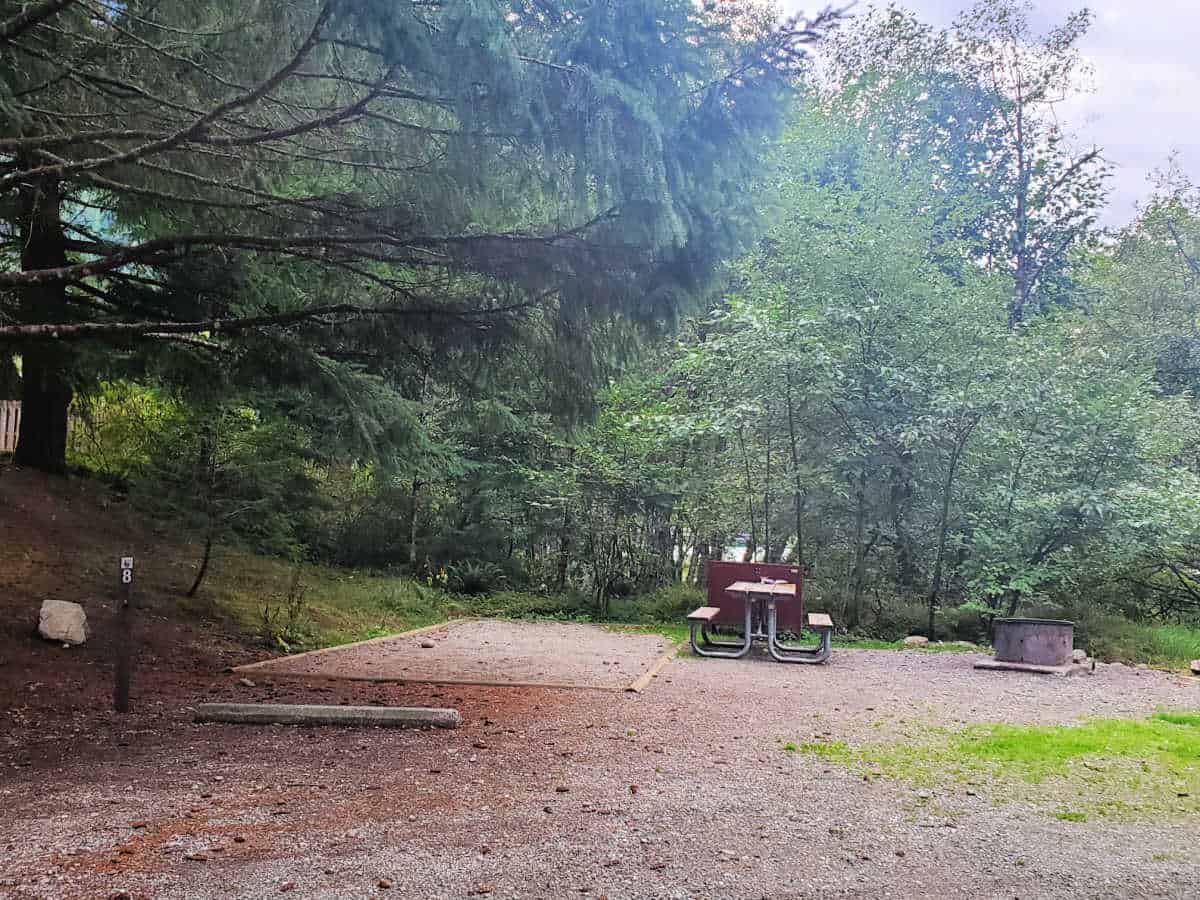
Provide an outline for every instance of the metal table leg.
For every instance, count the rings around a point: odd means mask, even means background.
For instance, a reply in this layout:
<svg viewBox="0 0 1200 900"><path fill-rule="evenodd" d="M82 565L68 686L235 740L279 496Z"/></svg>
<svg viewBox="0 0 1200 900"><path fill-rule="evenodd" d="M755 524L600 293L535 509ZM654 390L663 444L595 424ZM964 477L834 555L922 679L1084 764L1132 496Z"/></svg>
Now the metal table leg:
<svg viewBox="0 0 1200 900"><path fill-rule="evenodd" d="M778 661L813 664L820 664L828 660L831 652L831 630L821 628L818 644L814 646L796 647L789 647L780 643L777 637L777 612L775 599L771 598L767 602L767 615L768 649L772 657Z"/></svg>
<svg viewBox="0 0 1200 900"><path fill-rule="evenodd" d="M746 656L752 648L753 642L752 617L752 609L753 605L747 596L745 604L745 624L742 644L738 645L731 642L722 642L738 649L703 649L704 645L697 641L697 628L701 623L694 621L690 622L690 644L694 653L700 656L708 657L737 659Z"/></svg>
<svg viewBox="0 0 1200 900"><path fill-rule="evenodd" d="M733 641L717 639L712 638L708 632L708 623L700 623L701 639L705 646L721 648L739 648L743 647L743 641Z"/></svg>

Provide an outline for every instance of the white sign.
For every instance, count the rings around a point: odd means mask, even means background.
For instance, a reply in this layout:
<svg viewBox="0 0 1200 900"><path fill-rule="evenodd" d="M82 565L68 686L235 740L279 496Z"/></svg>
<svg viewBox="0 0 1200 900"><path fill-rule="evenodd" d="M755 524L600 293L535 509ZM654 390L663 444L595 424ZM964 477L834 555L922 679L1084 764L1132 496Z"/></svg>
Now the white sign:
<svg viewBox="0 0 1200 900"><path fill-rule="evenodd" d="M120 561L120 568L123 570L131 570L134 566L134 557L122 557Z"/></svg>

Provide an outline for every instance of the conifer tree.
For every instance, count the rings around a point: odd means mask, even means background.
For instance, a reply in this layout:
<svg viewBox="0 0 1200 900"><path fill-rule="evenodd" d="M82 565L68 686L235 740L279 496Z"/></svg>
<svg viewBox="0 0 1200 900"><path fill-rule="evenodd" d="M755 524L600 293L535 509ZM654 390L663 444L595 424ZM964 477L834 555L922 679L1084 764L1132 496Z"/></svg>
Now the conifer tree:
<svg viewBox="0 0 1200 900"><path fill-rule="evenodd" d="M752 215L745 186L810 42L827 20L777 22L731 2L698 6L689 0L443 0L433 4L416 0L0 0L0 340L22 357L24 416L17 461L52 471L64 466L67 406L96 354L80 354L80 342L137 349L166 341L219 353L236 343L301 332L317 357L367 341L379 353L404 353L406 336L447 329L474 336L546 309L568 329L619 316L639 324L663 321L703 283L716 260L740 244Z"/></svg>

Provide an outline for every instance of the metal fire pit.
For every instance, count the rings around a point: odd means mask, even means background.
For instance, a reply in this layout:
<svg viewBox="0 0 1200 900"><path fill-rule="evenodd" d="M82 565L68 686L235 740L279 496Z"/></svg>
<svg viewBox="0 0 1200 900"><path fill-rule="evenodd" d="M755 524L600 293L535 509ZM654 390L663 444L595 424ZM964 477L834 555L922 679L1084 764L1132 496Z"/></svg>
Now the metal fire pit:
<svg viewBox="0 0 1200 900"><path fill-rule="evenodd" d="M1077 671L1083 671L1085 667L1073 661L1074 625L1072 621L1028 618L999 618L994 621L993 637L994 655L992 659L977 662L974 667L984 669L999 669L1054 674L1071 674Z"/></svg>
<svg viewBox="0 0 1200 900"><path fill-rule="evenodd" d="M1011 662L1047 666L1060 666L1072 662L1074 623L1070 621L1026 618L1000 618L995 620L993 637L994 657L997 661Z"/></svg>

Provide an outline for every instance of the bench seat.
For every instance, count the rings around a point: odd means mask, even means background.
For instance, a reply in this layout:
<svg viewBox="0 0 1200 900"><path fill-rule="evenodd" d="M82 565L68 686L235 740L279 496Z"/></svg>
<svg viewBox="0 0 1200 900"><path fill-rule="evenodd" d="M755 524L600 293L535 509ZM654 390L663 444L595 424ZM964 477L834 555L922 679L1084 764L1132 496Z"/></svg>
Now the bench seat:
<svg viewBox="0 0 1200 900"><path fill-rule="evenodd" d="M721 611L719 607L704 606L697 609L690 613L687 617L688 621L711 622Z"/></svg>

